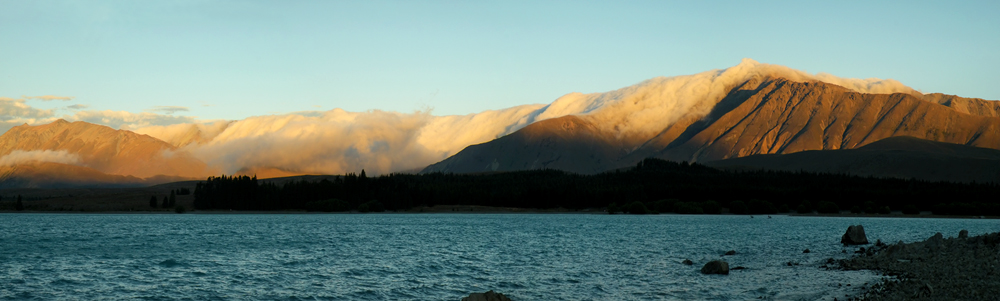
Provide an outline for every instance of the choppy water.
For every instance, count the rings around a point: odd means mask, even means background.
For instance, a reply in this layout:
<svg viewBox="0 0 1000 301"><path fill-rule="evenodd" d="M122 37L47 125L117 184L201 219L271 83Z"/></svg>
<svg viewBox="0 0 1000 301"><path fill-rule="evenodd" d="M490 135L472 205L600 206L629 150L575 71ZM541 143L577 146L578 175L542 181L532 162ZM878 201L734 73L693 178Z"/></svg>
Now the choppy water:
<svg viewBox="0 0 1000 301"><path fill-rule="evenodd" d="M0 299L79 300L123 299L188 300L272 299L277 300L457 300L470 293L494 289L518 300L646 300L691 299L739 300L752 299L830 299L853 293L865 282L873 282L877 277L868 272L828 271L818 268L826 258L845 258L838 240L848 225L863 223L872 241L922 240L939 231L954 237L961 228L975 235L1000 230L1000 222L991 220L826 218L808 217L687 216L677 215L641 216L550 214L293 214L289 215L131 214L0 214ZM732 248L739 254L724 257L731 265L749 268L726 276L699 274L700 265ZM680 263L685 257L697 262L692 267ZM788 267L789 260L801 264Z"/></svg>

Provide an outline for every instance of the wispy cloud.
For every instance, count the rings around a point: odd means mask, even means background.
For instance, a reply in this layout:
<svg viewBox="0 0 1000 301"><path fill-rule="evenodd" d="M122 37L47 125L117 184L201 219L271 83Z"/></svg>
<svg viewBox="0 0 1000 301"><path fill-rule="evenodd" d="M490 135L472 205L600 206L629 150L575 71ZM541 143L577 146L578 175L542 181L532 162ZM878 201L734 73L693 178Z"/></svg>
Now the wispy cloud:
<svg viewBox="0 0 1000 301"><path fill-rule="evenodd" d="M125 111L119 111L105 110L103 111L79 111L72 115L66 116L64 118L71 121L82 121L109 126L115 128L124 129L128 130L151 126L168 125L182 123L191 123L195 122L195 117L165 115L147 112L137 113L133 113Z"/></svg>
<svg viewBox="0 0 1000 301"><path fill-rule="evenodd" d="M154 107L145 111L154 112L161 112L167 114L172 114L178 112L187 112L191 110L187 107L179 106L156 106Z"/></svg>
<svg viewBox="0 0 1000 301"><path fill-rule="evenodd" d="M178 124L187 124L196 122L196 117L180 116L173 116L169 114L178 111L187 111L187 107L157 107L158 111L168 112L168 115L149 112L135 113L124 111L113 111L109 110L99 111L84 110L91 106L84 104L76 104L64 107L73 110L72 114L57 116L55 111L62 108L42 109L33 107L26 103L26 99L41 99L41 97L31 97L23 96L20 98L0 97L0 133L5 132L11 128L22 124L37 125L49 123L60 118L70 121L83 121L107 126L120 129L132 129L145 127ZM62 99L57 96L52 96L48 99Z"/></svg>
<svg viewBox="0 0 1000 301"><path fill-rule="evenodd" d="M32 107L26 104L24 99L17 99L6 97L0 97L0 120L6 120L26 118L37 118L52 117L54 114L54 110L50 109L40 109Z"/></svg>
<svg viewBox="0 0 1000 301"><path fill-rule="evenodd" d="M5 132L15 126L26 124L41 124L51 122L55 120L53 109L40 109L32 107L26 104L24 99L20 98L0 97L0 132Z"/></svg>
<svg viewBox="0 0 1000 301"><path fill-rule="evenodd" d="M69 101L75 98L76 97L68 96L63 96L47 95L43 95L41 96L22 96L23 99L30 100L52 101L55 100L65 101Z"/></svg>

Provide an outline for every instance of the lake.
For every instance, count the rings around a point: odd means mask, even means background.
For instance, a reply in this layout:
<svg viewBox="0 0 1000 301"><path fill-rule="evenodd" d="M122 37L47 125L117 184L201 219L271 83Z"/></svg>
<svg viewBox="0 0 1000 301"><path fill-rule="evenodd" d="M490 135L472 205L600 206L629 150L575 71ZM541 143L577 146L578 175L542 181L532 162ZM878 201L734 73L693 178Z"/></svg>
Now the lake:
<svg viewBox="0 0 1000 301"><path fill-rule="evenodd" d="M744 300L749 299L816 300L853 295L866 283L873 283L880 278L872 272L826 270L819 267L829 258L847 258L839 238L850 224L863 224L872 243L878 238L886 242L923 240L937 232L953 238L962 228L974 235L1000 231L1000 221L983 219L878 218L705 215L652 215L648 216L559 214L0 214L0 300L105 300L128 299L161 300L458 300L471 293L494 289L516 300L666 300L681 299ZM721 258L745 269L726 275L701 275L698 270L706 261ZM720 257L727 250L735 250L737 255ZM680 263L688 258L696 263L691 266Z"/></svg>

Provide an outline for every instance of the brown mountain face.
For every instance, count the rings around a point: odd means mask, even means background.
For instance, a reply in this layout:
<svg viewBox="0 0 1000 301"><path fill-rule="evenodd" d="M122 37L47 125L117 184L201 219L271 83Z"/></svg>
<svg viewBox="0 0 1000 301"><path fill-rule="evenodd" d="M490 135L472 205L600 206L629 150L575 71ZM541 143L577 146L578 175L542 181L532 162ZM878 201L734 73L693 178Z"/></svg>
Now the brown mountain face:
<svg viewBox="0 0 1000 301"><path fill-rule="evenodd" d="M966 114L949 107L930 102L909 94L862 94L832 84L794 82L781 79L769 79L756 84L749 82L730 93L720 104L737 103L731 110L711 113L708 117L720 116L716 119L701 120L705 128L691 128L657 154L661 158L704 162L760 154L782 154L810 150L829 150L857 148L888 137L907 136L929 140L989 148L1000 149L1000 118Z"/></svg>
<svg viewBox="0 0 1000 301"><path fill-rule="evenodd" d="M758 77L736 86L705 116L687 116L672 124L640 145L625 145L611 135L603 134L594 125L567 128L539 122L512 134L483 144L472 146L441 162L430 166L423 171L469 172L488 170L487 165L496 162L497 170L520 170L538 168L553 168L582 173L592 173L633 165L643 158L656 157L677 161L705 162L763 154L786 154L812 150L855 149L890 137L907 136L926 140L1000 150L1000 103L940 94L917 95L905 94L871 94L859 93L836 85L819 82L797 82L779 78ZM544 154L546 165L532 164ZM558 143L541 148L540 140ZM574 119L586 125L585 115ZM568 117L555 119L557 124ZM578 137L603 137L598 139Z"/></svg>
<svg viewBox="0 0 1000 301"><path fill-rule="evenodd" d="M82 122L70 122L59 120L49 124L36 126L23 125L15 127L0 136L0 158L5 158L13 153L52 151L63 153L76 159L75 162L48 162L48 164L34 164L35 161L19 162L6 167L9 170L23 170L33 163L32 172L26 174L39 175L45 170L61 170L73 175L79 175L81 182L92 176L92 171L110 175L160 179L200 178L214 173L201 161L163 141L147 136L124 130L115 130L109 127ZM55 168L53 164L69 166ZM12 172L4 174L9 176L17 174Z"/></svg>
<svg viewBox="0 0 1000 301"><path fill-rule="evenodd" d="M1000 183L1000 150L974 147L963 145L931 141L910 137L890 137L855 149L806 151L788 154L775 154L759 155L708 162L708 166L731 170L748 170L761 169L791 171L802 171L882 177L913 178L930 181L979 182L991 182Z"/></svg>

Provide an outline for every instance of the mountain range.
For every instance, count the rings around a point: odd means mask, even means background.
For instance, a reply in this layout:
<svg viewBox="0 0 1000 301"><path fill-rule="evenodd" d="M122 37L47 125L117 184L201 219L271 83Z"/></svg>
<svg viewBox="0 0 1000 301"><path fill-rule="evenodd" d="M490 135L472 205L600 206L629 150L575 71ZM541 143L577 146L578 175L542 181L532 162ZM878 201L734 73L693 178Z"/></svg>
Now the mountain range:
<svg viewBox="0 0 1000 301"><path fill-rule="evenodd" d="M406 171L470 173L549 169L591 174L632 166L646 157L701 163L726 170L763 169L824 172L951 181L1000 181L1000 102L942 94L923 94L892 80L859 80L809 74L784 67L746 60L734 67L685 76L656 78L611 92L590 94L570 93L546 105L529 105L462 116L437 116L383 112L350 113L335 109L312 117L296 115L254 117L240 121L182 125L129 131L83 122L57 121L43 125L14 127L0 137L0 187L140 186L228 173L256 174L260 177L334 173L362 165L377 173Z"/></svg>
<svg viewBox="0 0 1000 301"><path fill-rule="evenodd" d="M735 86L704 116L680 119L646 140L630 141L618 139L586 116L567 116L534 123L515 133L486 143L470 146L454 156L426 168L423 172L456 172L460 173L550 168L582 173L594 173L633 165L643 158L654 157L677 161L708 162L759 155L791 154L806 151L856 149L887 138L903 137L954 144L958 147L1000 149L1000 121L997 102L936 94L923 95L904 93L882 94L860 93L832 84L820 82L797 82L782 78L757 77ZM769 168L761 159L755 166ZM994 174L988 178L996 180L999 175ZM959 171L962 166L950 166Z"/></svg>

